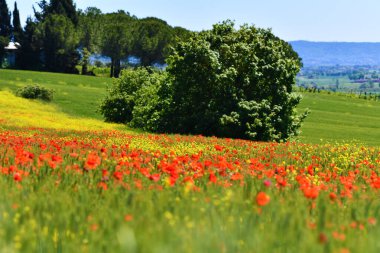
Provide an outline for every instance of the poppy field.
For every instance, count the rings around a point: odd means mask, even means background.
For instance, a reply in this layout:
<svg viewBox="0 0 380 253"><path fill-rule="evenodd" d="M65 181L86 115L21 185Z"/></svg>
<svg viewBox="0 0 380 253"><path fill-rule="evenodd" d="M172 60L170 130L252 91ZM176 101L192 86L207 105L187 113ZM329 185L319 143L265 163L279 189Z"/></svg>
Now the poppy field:
<svg viewBox="0 0 380 253"><path fill-rule="evenodd" d="M28 127L4 127L0 132L0 246L1 252L346 252L379 252L380 220L380 148L350 144L259 143L240 140L209 138L198 136L131 134L119 130L85 131L48 129Z"/></svg>
<svg viewBox="0 0 380 253"><path fill-rule="evenodd" d="M302 142L276 143L262 143L197 136L155 135L136 131L125 126L105 123L76 109L77 107L91 115L94 108L71 95L51 103L31 101L17 97L7 90L2 90L0 97L0 252L102 252L330 252L335 253L380 252L380 219L380 148L377 144L378 127L374 122L360 133L342 127L357 122L348 116L343 123L321 122L317 119L331 120L318 103L319 99L333 103L335 97L316 97L312 115L317 118L310 124L305 123L305 135L301 137ZM342 133L337 140L350 139L345 133L352 133L366 144L318 141L325 134L331 134L324 130ZM42 77L36 72L34 78L61 77L50 73ZM353 115L363 115L371 110L357 110ZM70 95L70 86L61 84L62 89ZM83 89L82 96L92 97ZM370 114L371 123L378 116ZM330 108L340 108L331 103ZM71 112L64 104L70 104ZM19 71L27 76L31 73ZM9 74L9 78L17 76ZM362 122L370 122L363 118Z"/></svg>

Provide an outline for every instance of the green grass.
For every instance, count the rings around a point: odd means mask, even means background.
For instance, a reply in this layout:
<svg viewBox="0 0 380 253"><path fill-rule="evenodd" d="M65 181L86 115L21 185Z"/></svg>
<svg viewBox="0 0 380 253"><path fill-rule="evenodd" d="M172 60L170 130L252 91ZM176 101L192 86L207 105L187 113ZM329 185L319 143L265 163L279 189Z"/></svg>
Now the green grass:
<svg viewBox="0 0 380 253"><path fill-rule="evenodd" d="M100 100L106 95L106 86L112 84L112 78L85 76L53 73L28 71L8 70L0 70L0 89L8 89L14 91L23 86L36 84L54 90L54 94L53 103L57 105L63 112L73 116L89 118L102 119L101 115L96 112Z"/></svg>
<svg viewBox="0 0 380 253"><path fill-rule="evenodd" d="M322 140L327 141L345 141L354 140L371 145L378 145L380 138L380 101L371 101L343 96L335 95L308 93L302 93L303 99L299 108L301 110L307 108L311 109L311 113L307 118L302 128L302 132L299 139L304 142L318 143Z"/></svg>
<svg viewBox="0 0 380 253"><path fill-rule="evenodd" d="M322 141L357 141L369 145L378 145L380 138L380 102L370 101L331 94L323 94L303 93L304 98L299 108L301 111L308 107L312 111L306 120L301 130L302 132L299 138L302 142L311 143L318 143ZM106 94L106 86L112 84L112 79L108 78L39 72L10 70L0 70L0 89L8 89L14 91L20 87L30 84L38 84L47 88L54 89L55 93L52 104L58 108L64 113L74 117L85 118L102 119L101 115L96 111L100 101Z"/></svg>

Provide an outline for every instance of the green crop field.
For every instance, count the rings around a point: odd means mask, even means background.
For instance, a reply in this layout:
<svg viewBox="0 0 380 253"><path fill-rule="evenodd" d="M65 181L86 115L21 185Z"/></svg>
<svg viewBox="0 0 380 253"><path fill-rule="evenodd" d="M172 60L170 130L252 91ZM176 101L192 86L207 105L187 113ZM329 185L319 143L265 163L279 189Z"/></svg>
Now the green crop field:
<svg viewBox="0 0 380 253"><path fill-rule="evenodd" d="M373 145L378 145L380 138L380 101L370 101L331 94L324 94L302 93L304 98L299 107L299 111L309 108L311 113L306 120L301 130L302 132L299 138L302 142L317 143L327 141L331 142L338 141L357 141L364 144ZM55 90L54 97L52 104L56 105L60 111L71 116L101 120L101 115L97 113L97 109L99 102L106 94L106 86L112 84L112 79L108 78L39 72L8 70L0 70L0 89L7 89L14 91L18 88L30 84L37 84Z"/></svg>
<svg viewBox="0 0 380 253"><path fill-rule="evenodd" d="M343 95L306 93L302 93L303 97L299 110L309 108L311 112L307 118L301 130L300 140L303 142L317 143L323 141L343 141L354 140L371 145L379 145L380 137L380 102L348 97Z"/></svg>

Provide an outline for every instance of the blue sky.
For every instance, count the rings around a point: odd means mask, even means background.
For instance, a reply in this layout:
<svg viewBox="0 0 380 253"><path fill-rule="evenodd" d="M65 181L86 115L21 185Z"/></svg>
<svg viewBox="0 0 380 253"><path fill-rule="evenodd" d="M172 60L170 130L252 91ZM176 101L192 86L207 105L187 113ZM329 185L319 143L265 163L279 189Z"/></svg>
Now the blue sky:
<svg viewBox="0 0 380 253"><path fill-rule="evenodd" d="M77 7L83 9L89 6L96 6L104 12L110 12L122 9L140 18L148 16L154 16L166 20L171 26L179 26L198 31L211 28L212 24L228 19L232 19L238 24L246 23L265 28L271 28L276 35L286 40L336 41L375 42L380 42L380 0L374 0L75 0ZM33 14L32 6L37 0L16 0L20 10L23 23L27 16ZM13 11L14 0L7 0L9 8Z"/></svg>

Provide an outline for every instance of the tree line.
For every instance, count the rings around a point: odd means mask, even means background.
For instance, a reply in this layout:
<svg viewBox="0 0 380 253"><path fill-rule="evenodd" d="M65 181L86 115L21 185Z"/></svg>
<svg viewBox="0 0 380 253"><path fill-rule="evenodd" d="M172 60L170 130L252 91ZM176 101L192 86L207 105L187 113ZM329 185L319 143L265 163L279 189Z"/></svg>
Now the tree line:
<svg viewBox="0 0 380 253"><path fill-rule="evenodd" d="M104 13L98 8L90 7L85 10L78 10L73 0L41 0L34 8L34 17L29 16L24 27L21 26L20 18L16 2L12 16L5 0L0 0L0 60L5 56L4 47L11 41L17 42L22 46L17 50L15 67L19 69L42 70L54 72L78 73L76 66L82 65L82 73L87 74L88 70L89 58L92 54L97 53L111 58L111 77L118 77L121 69L121 61L131 56L139 58L141 66L149 66L155 64L164 64L170 48L177 41L189 38L192 32L180 27L172 27L163 20L152 17L140 19L129 13L121 10L113 13Z"/></svg>

